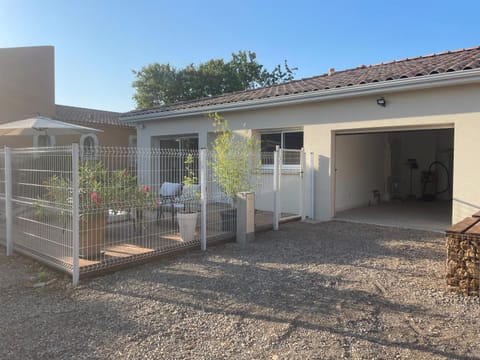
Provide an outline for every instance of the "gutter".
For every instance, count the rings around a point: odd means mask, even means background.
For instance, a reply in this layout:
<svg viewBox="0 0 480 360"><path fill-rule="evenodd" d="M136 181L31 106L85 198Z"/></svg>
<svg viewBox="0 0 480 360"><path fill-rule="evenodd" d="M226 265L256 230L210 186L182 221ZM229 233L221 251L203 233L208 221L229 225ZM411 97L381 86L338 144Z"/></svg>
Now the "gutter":
<svg viewBox="0 0 480 360"><path fill-rule="evenodd" d="M119 117L120 121L130 123L190 116L201 115L211 112L226 112L252 110L284 105L290 105L348 98L371 95L385 94L395 92L434 88L439 87L471 84L480 82L480 69L473 69L409 78L392 80L366 84L349 86L325 90L321 90L274 97L207 106L189 109L182 109L173 111L157 112L131 116Z"/></svg>

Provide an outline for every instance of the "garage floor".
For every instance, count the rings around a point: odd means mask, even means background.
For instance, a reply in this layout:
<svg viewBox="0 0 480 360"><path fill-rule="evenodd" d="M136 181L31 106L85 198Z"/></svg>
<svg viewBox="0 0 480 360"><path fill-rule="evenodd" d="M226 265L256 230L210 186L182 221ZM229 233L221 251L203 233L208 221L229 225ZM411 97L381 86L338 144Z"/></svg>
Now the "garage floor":
<svg viewBox="0 0 480 360"><path fill-rule="evenodd" d="M447 227L451 225L451 201L435 201L431 202L413 201L397 202L385 203L375 206L355 208L339 212L335 215L335 219L363 223L424 230L439 232L444 232Z"/></svg>

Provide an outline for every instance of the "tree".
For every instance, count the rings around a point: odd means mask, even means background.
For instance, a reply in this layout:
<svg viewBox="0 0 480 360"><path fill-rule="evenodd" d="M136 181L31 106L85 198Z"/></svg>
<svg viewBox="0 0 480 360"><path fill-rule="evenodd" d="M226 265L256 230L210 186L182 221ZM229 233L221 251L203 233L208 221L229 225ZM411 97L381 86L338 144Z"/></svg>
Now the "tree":
<svg viewBox="0 0 480 360"><path fill-rule="evenodd" d="M137 90L133 97L136 102L138 108L143 108L206 97L219 95L230 92L239 91L276 84L294 79L294 73L298 68L290 68L285 60L284 67L277 65L272 71L268 71L265 67L257 62L255 53L248 51L238 51L238 53L233 53L229 62L225 63L223 59L213 59L198 65L191 64L181 69L177 69L169 64L161 64L155 63L144 66L138 71L133 71L135 78L132 86Z"/></svg>

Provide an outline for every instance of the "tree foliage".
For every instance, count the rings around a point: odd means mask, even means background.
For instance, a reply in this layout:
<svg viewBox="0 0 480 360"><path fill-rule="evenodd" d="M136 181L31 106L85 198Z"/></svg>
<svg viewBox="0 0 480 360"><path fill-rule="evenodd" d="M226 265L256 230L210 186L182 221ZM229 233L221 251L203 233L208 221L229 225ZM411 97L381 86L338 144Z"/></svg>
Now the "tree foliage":
<svg viewBox="0 0 480 360"><path fill-rule="evenodd" d="M155 63L147 65L137 71L133 71L135 79L132 85L136 91L133 97L138 108L144 108L161 105L219 95L226 93L251 89L258 87L267 86L287 81L293 80L296 68L290 68L285 59L284 66L277 65L272 71L268 71L265 67L257 62L255 53L250 51L240 51L232 54L231 58L227 63L222 59L213 59L198 65L191 64L178 70L169 64L163 64Z"/></svg>

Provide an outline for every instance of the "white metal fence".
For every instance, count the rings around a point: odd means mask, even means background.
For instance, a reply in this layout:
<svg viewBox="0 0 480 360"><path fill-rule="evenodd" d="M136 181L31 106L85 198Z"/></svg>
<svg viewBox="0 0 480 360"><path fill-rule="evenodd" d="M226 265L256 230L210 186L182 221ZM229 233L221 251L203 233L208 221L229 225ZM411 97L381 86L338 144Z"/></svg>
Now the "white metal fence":
<svg viewBox="0 0 480 360"><path fill-rule="evenodd" d="M5 213L5 149L0 147L0 244L6 246L5 235L5 218L6 220Z"/></svg>
<svg viewBox="0 0 480 360"><path fill-rule="evenodd" d="M36 149L8 149L0 152L0 226L6 226L1 232L0 242L6 245L8 255L14 249L71 274L75 284L83 275L189 247L201 245L204 250L208 242L233 237L236 230L236 205L222 190L213 168L214 155L206 150L196 151L126 148L80 148L74 145L70 147L59 147ZM262 166L253 166L249 177L252 189L256 192L257 211L271 224L274 218L277 224L285 215L302 215L304 153L281 151L262 154L260 159L253 154L251 163L262 161ZM288 206L282 206L281 182L288 184L288 191L299 203L293 212L287 208L293 203L288 197L283 200Z"/></svg>

